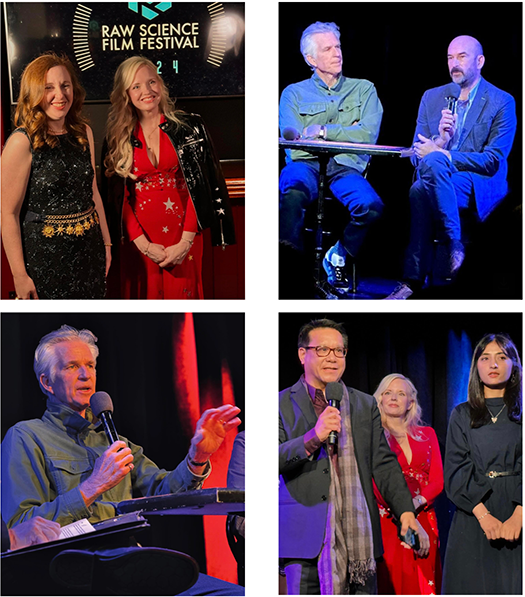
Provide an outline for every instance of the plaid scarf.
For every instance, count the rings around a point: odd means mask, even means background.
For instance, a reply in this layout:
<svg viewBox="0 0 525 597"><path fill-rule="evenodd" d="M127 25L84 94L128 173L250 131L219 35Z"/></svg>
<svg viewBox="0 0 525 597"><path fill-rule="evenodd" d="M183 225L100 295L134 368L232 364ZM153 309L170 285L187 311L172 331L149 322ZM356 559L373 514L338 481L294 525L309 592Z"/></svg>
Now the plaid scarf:
<svg viewBox="0 0 525 597"><path fill-rule="evenodd" d="M359 476L351 428L349 397L347 387L343 384L343 397L341 404L342 429L339 435L338 454L330 456L331 480L325 537L318 563L318 570L322 595L334 595L349 594L351 584L364 584L376 571L376 564L373 553L373 539L370 515Z"/></svg>

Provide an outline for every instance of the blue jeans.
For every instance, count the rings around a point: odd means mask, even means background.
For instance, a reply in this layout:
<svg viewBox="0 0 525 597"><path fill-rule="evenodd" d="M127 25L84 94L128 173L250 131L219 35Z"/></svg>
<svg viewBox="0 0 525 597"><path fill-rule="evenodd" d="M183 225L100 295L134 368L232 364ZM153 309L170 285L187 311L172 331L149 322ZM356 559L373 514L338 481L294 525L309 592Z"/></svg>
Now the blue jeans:
<svg viewBox="0 0 525 597"><path fill-rule="evenodd" d="M468 208L474 196L474 191L471 173L458 171L446 155L440 152L433 152L422 158L418 168L418 179L412 186L409 193L411 217L409 245L406 252L403 279L424 282L426 275L432 270L433 244L435 239L444 244L452 240L461 240L461 229L460 212Z"/></svg>
<svg viewBox="0 0 525 597"><path fill-rule="evenodd" d="M383 209L383 203L368 181L356 170L338 164L330 158L327 170L327 185L334 197L348 209L351 220L345 229L342 243L347 252L356 256L371 223L380 217ZM286 241L302 252L304 247L303 234L305 210L318 197L319 165L318 160L302 160L288 163L283 169L280 176L280 241Z"/></svg>

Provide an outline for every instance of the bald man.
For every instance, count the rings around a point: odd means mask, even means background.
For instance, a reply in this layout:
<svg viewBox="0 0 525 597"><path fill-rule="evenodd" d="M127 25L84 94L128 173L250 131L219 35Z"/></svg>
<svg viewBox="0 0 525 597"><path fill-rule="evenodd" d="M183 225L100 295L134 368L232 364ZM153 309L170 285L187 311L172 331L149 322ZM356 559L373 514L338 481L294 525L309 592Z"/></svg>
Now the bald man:
<svg viewBox="0 0 525 597"><path fill-rule="evenodd" d="M413 144L415 155L412 162L416 168L417 179L410 189L411 226L409 243L405 259L403 280L387 299L405 300L427 282L446 284L452 282L464 260L465 252L462 242L460 213L469 209L483 222L508 192L507 178L507 158L510 152L516 131L516 113L514 97L484 80L481 73L485 60L480 42L471 36L458 36L448 46L448 67L452 82L459 85L460 93L455 113L448 109L447 97L451 94L449 84L426 91L420 104Z"/></svg>

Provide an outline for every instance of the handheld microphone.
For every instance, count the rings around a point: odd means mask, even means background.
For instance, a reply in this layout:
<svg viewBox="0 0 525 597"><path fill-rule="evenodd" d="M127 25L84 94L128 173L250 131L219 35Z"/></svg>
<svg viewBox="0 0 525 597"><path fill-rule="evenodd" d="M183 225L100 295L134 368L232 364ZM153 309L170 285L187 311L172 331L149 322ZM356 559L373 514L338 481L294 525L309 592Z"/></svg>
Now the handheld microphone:
<svg viewBox="0 0 525 597"><path fill-rule="evenodd" d="M285 140L290 140L292 141L297 140L301 138L301 134L300 133L296 128L289 126L290 127L285 127L283 130L282 135Z"/></svg>
<svg viewBox="0 0 525 597"><path fill-rule="evenodd" d="M107 438L110 445L119 440L119 438L112 418L113 408L112 398L105 391L98 391L91 396L90 401L90 405L94 415L102 421Z"/></svg>
<svg viewBox="0 0 525 597"><path fill-rule="evenodd" d="M456 83L452 82L446 86L445 91L444 89L445 94L445 98L447 102L447 108L454 114L456 113L457 101L460 95L461 90L460 86Z"/></svg>
<svg viewBox="0 0 525 597"><path fill-rule="evenodd" d="M325 393L326 398L329 406L333 406L339 409L343 393L343 388L341 384L337 382L330 382L326 384ZM328 445L333 446L337 445L338 441L338 431L331 431L328 438Z"/></svg>

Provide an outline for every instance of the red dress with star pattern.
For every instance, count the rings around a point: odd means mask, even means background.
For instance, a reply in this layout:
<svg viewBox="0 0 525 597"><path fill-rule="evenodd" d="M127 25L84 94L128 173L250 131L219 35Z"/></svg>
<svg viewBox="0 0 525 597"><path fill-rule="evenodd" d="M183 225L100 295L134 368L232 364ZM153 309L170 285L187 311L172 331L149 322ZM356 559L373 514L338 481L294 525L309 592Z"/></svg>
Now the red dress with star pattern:
<svg viewBox="0 0 525 597"><path fill-rule="evenodd" d="M395 438L391 434L388 440L391 448L397 457L412 496L421 495L427 499L427 506L417 514L417 519L430 537L430 550L427 558L415 557L413 550L403 547L398 537L398 530L388 506L374 484L374 493L379 506L384 553L383 560L378 561L377 575L378 579L378 594L399 595L419 595L440 594L442 573L437 522L433 503L443 489L443 465L436 433L431 427L419 427L423 441L418 441L407 435L412 454L412 458L410 464Z"/></svg>
<svg viewBox="0 0 525 597"><path fill-rule="evenodd" d="M153 299L202 299L202 260L203 246L202 235L198 233L198 225L195 210L184 179L176 153L168 136L160 129L159 159L156 168L151 162L141 126L138 122L134 134L141 143L141 147L134 148L134 158L133 171L137 178L135 182L135 198L128 197L124 202L123 213L123 221L127 240L132 241L144 234L149 241L167 247L177 244L181 239L183 231L197 232L192 247L182 263L169 268L161 268L137 249L132 242L126 244L123 251L122 278L122 298Z"/></svg>

